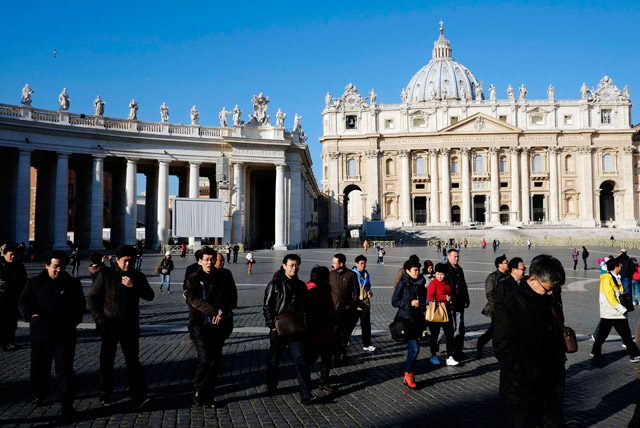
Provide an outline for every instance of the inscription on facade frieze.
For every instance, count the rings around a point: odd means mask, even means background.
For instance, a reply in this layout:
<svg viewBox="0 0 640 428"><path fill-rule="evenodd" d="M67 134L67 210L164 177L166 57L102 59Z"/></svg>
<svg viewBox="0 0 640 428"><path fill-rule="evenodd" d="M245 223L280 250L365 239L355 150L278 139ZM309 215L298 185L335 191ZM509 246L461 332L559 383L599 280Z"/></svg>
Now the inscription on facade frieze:
<svg viewBox="0 0 640 428"><path fill-rule="evenodd" d="M537 135L533 136L524 136L520 138L520 142L524 143L535 142L554 142L556 141L556 137L552 135Z"/></svg>
<svg viewBox="0 0 640 428"><path fill-rule="evenodd" d="M487 182L483 181L473 181L472 186L474 190L481 190L486 189Z"/></svg>
<svg viewBox="0 0 640 428"><path fill-rule="evenodd" d="M558 136L558 141L559 143L568 142L589 142L590 140L589 136L581 135L565 135L563 136Z"/></svg>
<svg viewBox="0 0 640 428"><path fill-rule="evenodd" d="M443 142L448 143L463 143L484 142L482 143L498 142L515 143L517 140L517 136L500 136L496 135L490 136L463 136L447 135L443 137Z"/></svg>
<svg viewBox="0 0 640 428"><path fill-rule="evenodd" d="M244 145L241 147L233 147L233 156L246 156L264 158L280 158L284 155L282 148L279 147L271 149L266 148L260 145Z"/></svg>

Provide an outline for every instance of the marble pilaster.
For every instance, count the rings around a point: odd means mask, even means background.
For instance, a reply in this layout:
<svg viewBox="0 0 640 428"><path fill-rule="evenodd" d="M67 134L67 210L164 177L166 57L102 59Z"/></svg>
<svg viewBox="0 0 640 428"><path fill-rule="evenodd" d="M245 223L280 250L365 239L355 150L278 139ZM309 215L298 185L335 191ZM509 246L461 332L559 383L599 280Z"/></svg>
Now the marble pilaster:
<svg viewBox="0 0 640 428"><path fill-rule="evenodd" d="M57 156L55 183L53 219L54 230L53 239L53 250L68 250L67 241L68 217L68 167L69 153L58 153Z"/></svg>
<svg viewBox="0 0 640 428"><path fill-rule="evenodd" d="M448 226L451 222L451 204L450 181L450 169L449 158L450 148L442 148L440 151L442 170L442 202L441 213L442 223Z"/></svg>
<svg viewBox="0 0 640 428"><path fill-rule="evenodd" d="M103 239L104 213L103 215L104 203L104 156L93 156L92 165L92 169L90 213L90 226L89 247L90 251L97 251L104 250Z"/></svg>
<svg viewBox="0 0 640 428"><path fill-rule="evenodd" d="M430 225L434 226L440 224L440 206L439 201L438 178L438 153L437 149L429 149L430 172L430 200L429 207L431 212Z"/></svg>
<svg viewBox="0 0 640 428"><path fill-rule="evenodd" d="M519 224L521 221L521 216L520 185L519 162L519 153L520 149L517 147L510 147L510 162L511 184L511 210L514 214L511 214L511 224Z"/></svg>
<svg viewBox="0 0 640 428"><path fill-rule="evenodd" d="M489 225L500 225L500 178L499 169L498 150L495 148L489 148L490 160L490 214Z"/></svg>
<svg viewBox="0 0 640 428"><path fill-rule="evenodd" d="M17 170L16 191L15 224L15 242L18 243L24 242L26 245L29 241L30 205L30 182L31 160L31 150L20 149L18 152L18 163Z"/></svg>
<svg viewBox="0 0 640 428"><path fill-rule="evenodd" d="M461 222L464 224L468 224L471 220L471 198L470 187L471 183L470 170L470 163L469 159L470 149L465 147L460 150L461 154L462 183L461 187L462 195L462 209Z"/></svg>
<svg viewBox="0 0 640 428"><path fill-rule="evenodd" d="M411 154L410 150L401 150L399 153L400 162L401 184L401 196L400 219L403 226L407 226L411 225L411 179L410 162Z"/></svg>

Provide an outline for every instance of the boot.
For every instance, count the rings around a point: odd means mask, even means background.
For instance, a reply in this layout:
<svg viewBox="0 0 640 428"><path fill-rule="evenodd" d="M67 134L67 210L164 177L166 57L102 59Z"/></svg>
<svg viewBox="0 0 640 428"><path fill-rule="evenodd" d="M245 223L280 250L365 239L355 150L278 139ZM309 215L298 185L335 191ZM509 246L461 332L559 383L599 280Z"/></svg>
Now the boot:
<svg viewBox="0 0 640 428"><path fill-rule="evenodd" d="M405 372L404 377L404 384L408 387L412 389L415 389L417 386L414 380L414 376L413 373L411 373Z"/></svg>

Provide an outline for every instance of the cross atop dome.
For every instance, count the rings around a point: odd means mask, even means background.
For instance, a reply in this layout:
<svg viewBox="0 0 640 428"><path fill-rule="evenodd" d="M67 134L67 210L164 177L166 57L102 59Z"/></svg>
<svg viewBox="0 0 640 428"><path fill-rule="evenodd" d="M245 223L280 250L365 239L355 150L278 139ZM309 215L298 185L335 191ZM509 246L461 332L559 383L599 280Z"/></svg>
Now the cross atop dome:
<svg viewBox="0 0 640 428"><path fill-rule="evenodd" d="M440 26L440 34L438 39L434 43L434 47L432 53L432 60L439 60L448 59L452 60L452 51L450 47L450 42L444 38L443 29L443 22L442 20L439 22Z"/></svg>
<svg viewBox="0 0 640 428"><path fill-rule="evenodd" d="M440 26L440 32L442 35L443 31L443 26L444 22L442 20L439 22Z"/></svg>

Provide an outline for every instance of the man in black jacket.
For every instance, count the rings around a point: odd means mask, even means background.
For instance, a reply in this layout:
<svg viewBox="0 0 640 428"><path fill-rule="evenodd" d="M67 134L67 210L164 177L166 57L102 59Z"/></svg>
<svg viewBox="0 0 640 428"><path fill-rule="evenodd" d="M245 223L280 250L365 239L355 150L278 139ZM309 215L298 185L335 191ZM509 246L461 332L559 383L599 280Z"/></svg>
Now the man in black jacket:
<svg viewBox="0 0 640 428"><path fill-rule="evenodd" d="M52 251L45 261L45 270L27 282L19 300L19 308L24 320L30 324L31 352L31 380L35 406L42 406L49 393L52 359L55 359L56 383L61 396L62 406L62 418L68 421L74 414L73 403L76 390L76 377L73 366L77 337L76 327L82 320L86 306L86 302L80 281L65 272L68 257L64 251Z"/></svg>
<svg viewBox="0 0 640 428"><path fill-rule="evenodd" d="M347 346L352 332L357 322L357 308L359 303L360 289L357 275L352 270L345 268L346 256L341 253L336 253L332 260L332 270L329 276L329 280L337 318L336 346L335 357L337 361L345 361L347 354Z"/></svg>
<svg viewBox="0 0 640 428"><path fill-rule="evenodd" d="M194 405L215 408L215 387L218 373L222 363L222 353L225 340L229 337L233 329L233 315L232 310L237 307L237 290L231 271L222 268L218 269L214 267L217 255L211 247L204 247L199 254L199 270L188 277L186 285L186 294L189 305L189 329L193 338L198 357L198 362L194 382L195 394Z"/></svg>
<svg viewBox="0 0 640 428"><path fill-rule="evenodd" d="M633 276L635 272L635 267L629 256L627 254L627 250L623 248L624 249L620 249L618 259L621 263L622 267L620 272L620 276L622 284L626 293L631 293L631 287Z"/></svg>
<svg viewBox="0 0 640 428"><path fill-rule="evenodd" d="M496 258L494 263L497 270L488 275L485 281L485 290L487 302L481 313L491 319L493 318L494 308L494 298L495 288L499 280L506 276L508 269L508 261L506 255L503 255ZM477 342L477 352L479 357L481 357L484 346L493 338L493 323L492 321L489 327L484 334L480 336Z"/></svg>
<svg viewBox="0 0 640 428"><path fill-rule="evenodd" d="M540 255L532 260L529 277L521 282L496 310L494 317L494 336L493 341L495 354L501 366L500 379L500 395L505 407L508 426L525 427L541 426L550 427L565 427L562 407L565 373L564 365L566 360L561 328L554 318L552 307L557 290L565 281L565 274L562 264L550 255Z"/></svg>
<svg viewBox="0 0 640 428"><path fill-rule="evenodd" d="M520 284L526 272L526 268L521 257L514 257L509 262L507 268L508 275L506 275L497 282L494 294L494 310L503 303L503 302Z"/></svg>
<svg viewBox="0 0 640 428"><path fill-rule="evenodd" d="M306 405L315 398L311 395L311 381L309 367L305 362L306 346L306 332L286 334L279 335L276 327L278 316L286 314L299 314L304 313L305 309L304 297L306 292L306 284L298 279L297 275L301 261L297 254L289 254L284 257L282 267L267 286L265 292L263 311L266 325L270 328L269 338L270 346L268 353L266 376L266 387L269 395L275 394L277 390L279 366L284 350L288 346L293 360L299 383L301 402Z"/></svg>
<svg viewBox="0 0 640 428"><path fill-rule="evenodd" d="M133 407L138 411L148 403L147 389L142 366L139 360L139 299L152 301L155 295L144 274L134 269L136 250L134 246L120 246L116 252L116 268L102 267L95 277L87 301L101 338L100 363L100 399L105 403L109 401L113 391L115 354L119 342L125 360Z"/></svg>
<svg viewBox="0 0 640 428"><path fill-rule="evenodd" d="M7 245L3 250L0 260L0 344L5 351L12 351L16 349L15 342L15 334L17 327L17 319L19 318L18 305L18 300L24 288L27 278L26 270L24 266L18 259L19 252L17 246Z"/></svg>
<svg viewBox="0 0 640 428"><path fill-rule="evenodd" d="M453 313L455 317L454 346L454 359L460 361L464 359L463 349L464 345L465 330L464 313L465 309L469 307L470 301L468 290L463 270L459 264L459 252L453 248L447 251L447 272L446 276L452 288L452 293Z"/></svg>

